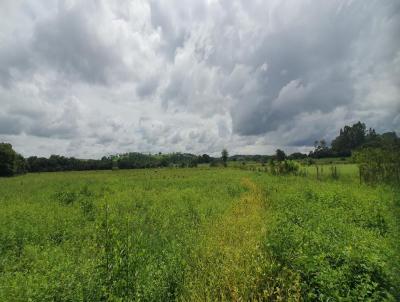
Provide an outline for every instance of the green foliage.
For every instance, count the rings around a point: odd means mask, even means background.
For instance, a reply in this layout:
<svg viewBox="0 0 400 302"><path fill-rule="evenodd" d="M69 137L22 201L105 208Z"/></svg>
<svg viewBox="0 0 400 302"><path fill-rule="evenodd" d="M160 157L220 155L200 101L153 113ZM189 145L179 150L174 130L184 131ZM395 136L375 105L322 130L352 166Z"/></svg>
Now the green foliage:
<svg viewBox="0 0 400 302"><path fill-rule="evenodd" d="M3 179L0 183L0 201L2 208L0 212L0 301L68 301L135 300L158 301L174 300L181 292L185 270L189 262L188 253L197 243L198 235L202 228L229 208L232 199L238 197L243 190L240 184L240 175L219 169L202 171L198 174L192 169L149 170L36 174L29 174L19 179ZM221 184L220 177L227 180Z"/></svg>
<svg viewBox="0 0 400 302"><path fill-rule="evenodd" d="M1 143L0 146L0 176L10 176L14 175L14 164L16 155L10 144Z"/></svg>
<svg viewBox="0 0 400 302"><path fill-rule="evenodd" d="M367 301L395 301L399 296L398 275L391 265L398 257L398 233L396 218L391 212L393 208L390 200L395 196L390 193L365 187L355 188L343 183L323 183L319 185L306 179L300 182L280 179L272 183L270 181L264 184L270 189L271 210L274 214L268 222L270 227L266 237L264 249L279 265L299 277L302 300L309 301L345 300L350 301L358 300ZM289 282L295 285L295 280ZM290 188L285 187L290 184Z"/></svg>
<svg viewBox="0 0 400 302"><path fill-rule="evenodd" d="M146 154L134 152L130 152L132 153L122 154L117 156L116 161L119 169L135 169L146 168L169 167L178 167L182 168L189 167L196 167L198 163L210 162L211 159L212 158L205 154L202 156L197 156L192 154L184 153L158 154Z"/></svg>
<svg viewBox="0 0 400 302"><path fill-rule="evenodd" d="M283 150L277 149L276 152L276 160L280 162L285 160L286 159L286 155L284 151Z"/></svg>
<svg viewBox="0 0 400 302"><path fill-rule="evenodd" d="M61 191L62 192L57 192L54 194L54 198L59 202L64 205L69 205L73 203L77 199L77 195L75 192Z"/></svg>
<svg viewBox="0 0 400 302"><path fill-rule="evenodd" d="M199 156L192 154L185 153L157 154L147 154L135 152L129 152L131 153L120 154L107 157L102 157L101 160L93 159L78 159L71 157L70 158L57 155L52 155L48 158L32 156L27 159L28 167L29 172L46 172L69 171L100 170L134 169L166 167L178 167L182 168L187 167L195 167L201 163L210 163L214 159L206 154Z"/></svg>
<svg viewBox="0 0 400 302"><path fill-rule="evenodd" d="M225 167L227 164L228 157L228 153L227 149L224 148L221 153L221 159L224 164Z"/></svg>
<svg viewBox="0 0 400 302"><path fill-rule="evenodd" d="M340 133L338 137L335 138L332 142L332 147L333 151L344 154L349 153L354 149L360 146L365 142L366 136L366 127L364 123L358 122L350 126L346 126L342 129L340 129Z"/></svg>
<svg viewBox="0 0 400 302"><path fill-rule="evenodd" d="M359 164L360 180L361 180L367 183L376 183L380 182L395 183L400 184L400 143L398 144L388 145L383 148L366 147L354 153L354 160Z"/></svg>
<svg viewBox="0 0 400 302"><path fill-rule="evenodd" d="M112 168L113 163L112 158L104 157L100 160L96 160L92 159L86 160L77 159L73 157L68 158L63 156L56 155L52 155L48 158L32 156L27 159L28 167L29 172L45 172L68 171L97 170L107 170Z"/></svg>
<svg viewBox="0 0 400 302"><path fill-rule="evenodd" d="M313 158L323 158L332 157L335 155L333 151L329 148L325 140L321 140L319 141L315 141L314 144L314 150L310 152L309 156Z"/></svg>
<svg viewBox="0 0 400 302"><path fill-rule="evenodd" d="M279 161L275 161L271 160L269 164L269 172L275 175L292 174L296 174L300 171L300 166L297 162L289 160Z"/></svg>
<svg viewBox="0 0 400 302"><path fill-rule="evenodd" d="M19 154L14 151L11 144L4 143L0 143L0 176L11 176L26 173L26 166L25 159Z"/></svg>
<svg viewBox="0 0 400 302"><path fill-rule="evenodd" d="M328 176L317 182L310 171L310 177L297 177L291 173L276 175L232 168L160 169L28 174L17 178L0 178L0 301L132 301L255 300L292 301L363 300L378 301L399 299L399 264L398 219L400 203L399 192L392 187L359 185L355 165L342 165L340 179L333 181Z"/></svg>
<svg viewBox="0 0 400 302"><path fill-rule="evenodd" d="M388 132L380 134L370 127L367 132L365 124L359 121L351 126L346 125L342 130L341 128L339 134L331 143L331 148L328 147L325 140L315 141L314 146L314 150L309 153L309 157L317 158L338 157L348 157L352 155L352 152L362 148L385 148L393 145L400 144L400 139L395 132Z"/></svg>
<svg viewBox="0 0 400 302"><path fill-rule="evenodd" d="M290 154L288 157L288 159L293 160L298 160L305 159L307 158L307 154L305 154L298 152L297 152Z"/></svg>

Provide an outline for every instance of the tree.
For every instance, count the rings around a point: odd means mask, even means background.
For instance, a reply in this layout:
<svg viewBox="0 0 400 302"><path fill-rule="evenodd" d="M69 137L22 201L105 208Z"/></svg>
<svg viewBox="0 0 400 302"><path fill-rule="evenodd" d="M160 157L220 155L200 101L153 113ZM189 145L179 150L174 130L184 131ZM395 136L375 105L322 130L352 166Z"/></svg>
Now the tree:
<svg viewBox="0 0 400 302"><path fill-rule="evenodd" d="M307 154L305 154L298 152L296 152L291 154L287 157L292 160L297 160L307 158Z"/></svg>
<svg viewBox="0 0 400 302"><path fill-rule="evenodd" d="M364 182L387 182L400 184L400 140L397 140L396 134L388 134L392 142L383 144L377 147L371 146L364 146L353 153L353 158L358 165L359 165L360 177Z"/></svg>
<svg viewBox="0 0 400 302"><path fill-rule="evenodd" d="M277 161L284 161L286 159L286 155L285 152L279 149L277 149L276 152L276 157Z"/></svg>
<svg viewBox="0 0 400 302"><path fill-rule="evenodd" d="M21 155L17 153L16 154L14 165L14 174L25 174L27 171L27 164L25 158Z"/></svg>
<svg viewBox="0 0 400 302"><path fill-rule="evenodd" d="M201 161L204 163L209 163L211 161L211 157L207 154L203 154L201 157Z"/></svg>
<svg viewBox="0 0 400 302"><path fill-rule="evenodd" d="M339 136L334 139L331 144L332 146L332 150L340 154L351 154L351 151L361 146L365 142L366 138L366 128L365 124L359 121L351 126L345 126L342 130L341 128ZM374 130L373 132L371 128L370 132L373 136Z"/></svg>
<svg viewBox="0 0 400 302"><path fill-rule="evenodd" d="M221 153L221 158L224 164L224 166L227 166L228 155L228 151L224 148Z"/></svg>
<svg viewBox="0 0 400 302"><path fill-rule="evenodd" d="M5 143L0 143L0 176L12 176L16 174L21 174L26 172L26 163L24 158L19 154L14 151L11 144Z"/></svg>
<svg viewBox="0 0 400 302"><path fill-rule="evenodd" d="M315 158L320 158L329 157L333 156L331 149L328 147L326 141L323 139L322 139L319 141L316 140L314 143L314 150L309 153L309 156Z"/></svg>
<svg viewBox="0 0 400 302"><path fill-rule="evenodd" d="M0 143L0 176L12 176L14 173L14 163L16 154L12 148L11 144L4 143Z"/></svg>

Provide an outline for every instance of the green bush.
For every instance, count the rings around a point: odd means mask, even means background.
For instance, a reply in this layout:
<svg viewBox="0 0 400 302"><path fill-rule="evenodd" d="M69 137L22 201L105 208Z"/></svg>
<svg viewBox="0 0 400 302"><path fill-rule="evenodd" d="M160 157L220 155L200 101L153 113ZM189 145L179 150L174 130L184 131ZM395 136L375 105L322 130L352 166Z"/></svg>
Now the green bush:
<svg viewBox="0 0 400 302"><path fill-rule="evenodd" d="M338 187L325 186L320 188L314 187L305 189L304 193L285 194L273 203L273 209L276 215L270 231L267 235L265 243L265 250L283 267L287 268L300 277L301 291L304 300L319 301L333 300L394 301L397 293L395 289L399 280L394 271L390 266L394 251L389 253L391 243L388 231L395 222L394 218L387 204L374 200L380 197L367 194L359 193L355 196Z"/></svg>
<svg viewBox="0 0 400 302"><path fill-rule="evenodd" d="M269 170L272 174L277 175L291 174L295 174L299 171L300 167L298 163L294 161L289 160L279 161L275 161L271 160L269 164Z"/></svg>
<svg viewBox="0 0 400 302"><path fill-rule="evenodd" d="M330 176L318 182L314 177L298 177L292 173L275 175L238 169L179 169L135 170L28 174L17 178L0 178L0 301L202 301L206 300L323 301L399 301L399 292L399 233L400 195L397 188L385 185L369 186L359 184L357 171L351 165L340 172L349 176L333 181ZM258 205L250 216L245 216L254 204Z"/></svg>

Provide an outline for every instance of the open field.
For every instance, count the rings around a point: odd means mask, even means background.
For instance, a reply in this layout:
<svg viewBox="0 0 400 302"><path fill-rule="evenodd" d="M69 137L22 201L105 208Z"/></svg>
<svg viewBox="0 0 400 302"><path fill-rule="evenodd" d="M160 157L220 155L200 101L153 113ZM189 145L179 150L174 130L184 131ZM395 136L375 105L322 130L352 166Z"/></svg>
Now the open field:
<svg viewBox="0 0 400 302"><path fill-rule="evenodd" d="M172 300L191 301L234 300L333 301L398 300L400 279L399 226L400 193L390 186L367 186L359 183L357 168L353 165L338 165L340 177L336 181L327 176L318 181L313 173L315 167L308 167L308 176L273 176L263 172L234 168L211 168L70 172L30 174L0 180L0 301L165 301Z"/></svg>

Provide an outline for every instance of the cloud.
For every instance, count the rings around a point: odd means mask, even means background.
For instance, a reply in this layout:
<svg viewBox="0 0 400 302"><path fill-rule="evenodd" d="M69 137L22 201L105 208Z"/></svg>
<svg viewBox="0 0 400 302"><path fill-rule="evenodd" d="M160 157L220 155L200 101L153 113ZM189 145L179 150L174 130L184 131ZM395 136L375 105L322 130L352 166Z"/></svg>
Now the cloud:
<svg viewBox="0 0 400 302"><path fill-rule="evenodd" d="M116 51L103 42L96 29L95 20L91 20L86 10L95 11L99 8L93 4L93 7L85 7L84 11L79 4L71 8L66 8L65 5L61 5L55 14L37 23L35 27L33 41L33 51L38 55L41 64L46 64L48 68L53 68L61 74L69 77L73 80L80 81L85 81L89 83L104 83L108 82L112 71L118 68L122 63Z"/></svg>
<svg viewBox="0 0 400 302"><path fill-rule="evenodd" d="M380 131L400 131L400 41L397 37L400 30L400 3L394 0L365 2L341 0L328 2L288 0L257 1L231 0L160 1L156 0L121 1L114 3L107 1L40 1L17 0L1 2L0 36L0 140L11 142L25 155L57 153L85 157L99 157L105 154L130 151L153 152L186 152L218 154L224 146L232 153L268 153L279 147L290 151L307 150L315 139L332 139L344 124L361 120Z"/></svg>
<svg viewBox="0 0 400 302"><path fill-rule="evenodd" d="M8 116L1 114L0 115L0 134L5 135L17 135L21 133L23 128L20 121L17 117L13 116Z"/></svg>

